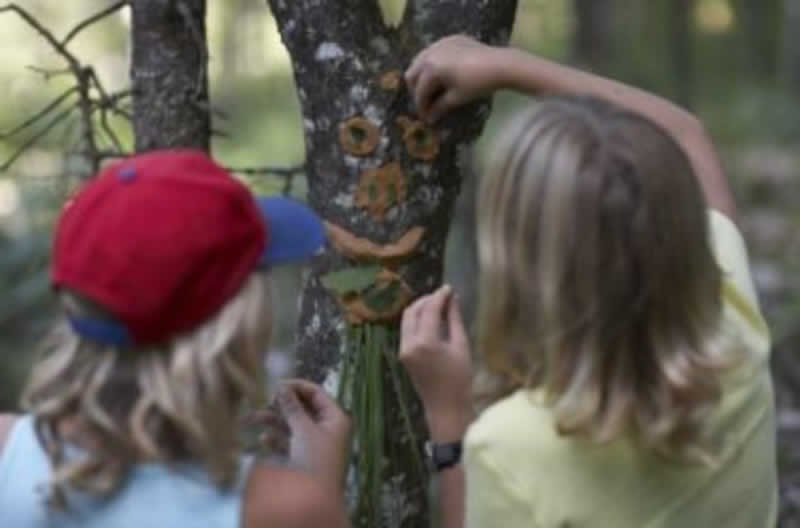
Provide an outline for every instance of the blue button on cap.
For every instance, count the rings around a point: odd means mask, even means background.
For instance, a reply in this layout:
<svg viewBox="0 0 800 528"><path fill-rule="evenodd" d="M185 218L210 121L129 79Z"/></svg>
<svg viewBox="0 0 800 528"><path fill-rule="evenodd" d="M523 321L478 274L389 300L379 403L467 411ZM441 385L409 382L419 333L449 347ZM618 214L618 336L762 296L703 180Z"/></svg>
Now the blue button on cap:
<svg viewBox="0 0 800 528"><path fill-rule="evenodd" d="M119 171L118 176L119 179L124 182L128 182L133 181L136 177L136 171L135 167L124 167Z"/></svg>

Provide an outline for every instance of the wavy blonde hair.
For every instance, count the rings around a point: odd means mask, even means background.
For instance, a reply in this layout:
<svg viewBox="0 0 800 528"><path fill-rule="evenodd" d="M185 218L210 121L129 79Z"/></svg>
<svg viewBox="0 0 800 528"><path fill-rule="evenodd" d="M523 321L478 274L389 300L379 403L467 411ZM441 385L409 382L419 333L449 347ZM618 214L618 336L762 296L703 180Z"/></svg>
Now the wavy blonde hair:
<svg viewBox="0 0 800 528"><path fill-rule="evenodd" d="M481 387L484 405L522 388L541 388L552 408L559 433L609 441L626 431L635 433L657 452L711 460L703 425L721 396L720 373L734 363L736 354L721 332L721 272L710 248L707 213L701 189L686 155L670 136L645 118L600 100L573 96L543 101L513 121L502 136L480 188L478 214L478 246L480 266L479 346L494 383Z"/></svg>
<svg viewBox="0 0 800 528"><path fill-rule="evenodd" d="M259 398L263 392L263 357L271 332L271 320L268 278L262 273L254 273L239 292L209 321L192 332L177 337L162 346L125 348L102 345L75 335L65 320L56 326L49 337L23 394L23 406L34 415L37 433L52 463L51 500L56 507L65 507L66 489L76 489L98 496L108 496L119 488L132 465L141 460L170 464L193 461L202 463L215 484L224 488L233 485L239 469L237 427L240 406L246 398ZM100 447L87 449L78 457L69 455L67 446L77 439L63 436L61 424L66 419L77 419L81 433L88 433ZM111 319L94 304L71 292L61 292L60 298L68 315Z"/></svg>

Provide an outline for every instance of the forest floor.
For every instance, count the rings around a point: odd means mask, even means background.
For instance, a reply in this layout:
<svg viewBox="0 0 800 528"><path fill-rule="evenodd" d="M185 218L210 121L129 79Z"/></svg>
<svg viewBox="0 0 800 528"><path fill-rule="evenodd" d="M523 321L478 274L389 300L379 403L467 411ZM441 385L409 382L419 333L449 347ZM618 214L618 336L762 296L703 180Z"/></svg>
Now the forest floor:
<svg viewBox="0 0 800 528"><path fill-rule="evenodd" d="M737 194L740 199L741 223L751 257L751 269L759 293L763 311L771 327L774 343L772 361L778 407L778 459L781 485L780 528L800 528L800 358L797 353L800 348L800 273L800 210L797 206L800 202L800 154L796 149L763 146L749 148L728 157L729 166L737 183Z"/></svg>

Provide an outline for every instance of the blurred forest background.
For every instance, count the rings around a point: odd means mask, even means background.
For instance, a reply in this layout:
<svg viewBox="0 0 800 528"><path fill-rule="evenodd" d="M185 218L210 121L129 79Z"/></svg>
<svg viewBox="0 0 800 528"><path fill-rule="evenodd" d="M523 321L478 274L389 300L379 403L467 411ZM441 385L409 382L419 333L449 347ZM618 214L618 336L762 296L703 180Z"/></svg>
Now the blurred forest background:
<svg viewBox="0 0 800 528"><path fill-rule="evenodd" d="M782 527L800 527L800 365L795 349L800 343L800 213L800 119L800 0L521 0L512 43L547 57L576 64L659 93L692 109L704 120L722 152L741 206L743 230L750 248L752 269L775 341L773 361L779 407ZM11 13L0 14L0 182L0 410L13 409L37 343L52 320L55 311L47 274L49 240L53 220L71 189L90 173L81 155L81 130L78 118L67 116L9 166L5 162L49 123L45 120L12 137L6 134L64 92L73 80L59 73L66 66L40 36ZM288 58L264 0L209 0L210 72L215 131L213 154L227 166L295 166L304 160L302 126ZM83 62L92 65L110 93L128 87L130 15L124 10L83 33L70 45ZM445 271L467 302L468 317L474 307L473 178L467 181L453 222ZM91 13L113 3L109 0L20 0L19 5L31 11L59 37ZM276 348L290 351L297 309L295 299L300 283L300 270L280 270L276 280L279 321ZM508 93L496 98L494 115L475 153L477 169L493 130L525 100ZM284 190L284 180L272 176L244 176L257 190L275 193ZM112 116L110 124L127 150L133 149L130 127L123 117ZM289 192L302 199L304 192L302 176L295 179ZM388 10L399 14L403 1L381 0Z"/></svg>

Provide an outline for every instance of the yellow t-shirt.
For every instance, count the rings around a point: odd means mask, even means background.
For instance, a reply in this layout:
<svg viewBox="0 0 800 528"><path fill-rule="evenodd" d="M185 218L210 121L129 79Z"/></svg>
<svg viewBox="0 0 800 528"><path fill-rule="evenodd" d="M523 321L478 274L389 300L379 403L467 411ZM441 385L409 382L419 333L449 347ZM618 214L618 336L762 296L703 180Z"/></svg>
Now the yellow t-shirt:
<svg viewBox="0 0 800 528"><path fill-rule="evenodd" d="M466 526L472 528L775 528L778 496L775 443L775 421L772 384L768 369L769 334L761 314L749 270L745 245L733 222L714 210L709 215L715 255L725 273L723 292L725 323L745 347L750 359L724 378L722 400L710 426L722 446L716 466L711 467L660 458L627 436L601 445L556 434L551 413L545 405L538 403L536 392L521 390L489 407L470 428L465 439L466 503Z"/></svg>

